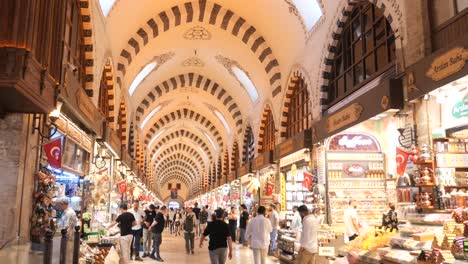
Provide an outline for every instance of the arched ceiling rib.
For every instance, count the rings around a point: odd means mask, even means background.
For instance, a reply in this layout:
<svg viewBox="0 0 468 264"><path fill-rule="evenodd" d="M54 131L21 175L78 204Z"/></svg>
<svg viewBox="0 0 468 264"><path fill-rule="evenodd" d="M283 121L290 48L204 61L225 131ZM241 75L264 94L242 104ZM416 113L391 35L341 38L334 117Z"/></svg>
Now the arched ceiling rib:
<svg viewBox="0 0 468 264"><path fill-rule="evenodd" d="M175 157L173 156L168 156L165 160L156 167L155 171L158 173L164 169L170 166L177 165L181 165L186 166L196 173L198 175L202 173L202 172L199 167L198 167L194 161L186 157L183 158L179 157L176 159L172 159L169 157Z"/></svg>
<svg viewBox="0 0 468 264"><path fill-rule="evenodd" d="M281 92L281 72L279 67L279 63L274 54L272 49L268 44L263 36L257 31L256 27L252 25L245 19L237 15L231 10L225 8L219 4L204 0L181 3L159 13L153 17L147 20L146 24L137 29L133 36L128 39L126 47L120 51L120 55L117 66L118 73L117 82L121 84L124 76L126 75L126 70L131 64L135 56L139 54L142 48L165 32L188 23L203 23L217 27L231 34L244 43L263 66L270 83L273 98Z"/></svg>
<svg viewBox="0 0 468 264"><path fill-rule="evenodd" d="M237 128L237 133L241 133L243 124L241 111L238 105L228 91L219 84L211 79L199 74L191 72L192 73L181 74L164 81L155 86L153 90L148 92L147 94L137 107L136 114L136 120L140 121L150 114L153 108L150 107L157 99L174 90L193 87L209 95L222 103L230 114Z"/></svg>
<svg viewBox="0 0 468 264"><path fill-rule="evenodd" d="M203 164L205 162L204 161L198 150L186 144L182 143L178 143L176 144L171 146L167 148L163 151L162 152L159 157L156 157L155 161L156 167L163 160L172 153L184 153L190 156L194 157L199 164Z"/></svg>

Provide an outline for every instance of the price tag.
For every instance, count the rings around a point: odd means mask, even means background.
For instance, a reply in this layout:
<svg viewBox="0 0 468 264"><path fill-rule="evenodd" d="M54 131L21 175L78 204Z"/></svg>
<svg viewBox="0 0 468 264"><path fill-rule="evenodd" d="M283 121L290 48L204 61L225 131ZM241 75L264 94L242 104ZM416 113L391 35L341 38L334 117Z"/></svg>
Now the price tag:
<svg viewBox="0 0 468 264"><path fill-rule="evenodd" d="M319 253L318 251L319 256L327 256L331 257L335 256L335 248L333 247L319 247Z"/></svg>

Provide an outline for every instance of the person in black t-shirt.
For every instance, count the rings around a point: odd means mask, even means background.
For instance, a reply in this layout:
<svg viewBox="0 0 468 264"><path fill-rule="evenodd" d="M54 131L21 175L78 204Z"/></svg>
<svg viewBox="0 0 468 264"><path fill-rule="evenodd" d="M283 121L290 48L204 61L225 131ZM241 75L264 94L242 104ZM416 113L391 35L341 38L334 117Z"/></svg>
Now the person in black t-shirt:
<svg viewBox="0 0 468 264"><path fill-rule="evenodd" d="M242 204L241 207L242 213L241 211L240 218L239 226L240 232L240 236L239 243L240 243L245 246L247 246L247 243L245 235L246 233L247 223L249 218L249 214L247 210L247 208L245 204Z"/></svg>
<svg viewBox="0 0 468 264"><path fill-rule="evenodd" d="M155 208L154 204L150 204L148 209L144 211L145 215L145 217L143 227L143 242L144 252L143 257L148 257L152 248L151 244L152 240L152 234L150 229L149 228L153 222L156 213L155 212Z"/></svg>
<svg viewBox="0 0 468 264"><path fill-rule="evenodd" d="M200 220L200 213L201 209L198 207L198 203L196 202L195 201L193 209L193 213L195 214L197 221L197 231L200 236L200 224L199 226Z"/></svg>
<svg viewBox="0 0 468 264"><path fill-rule="evenodd" d="M158 211L155 216L155 218L150 228L153 234L153 249L150 255L150 258L154 259L160 262L164 262L160 255L160 246L162 242L162 233L164 229L165 225L165 217L164 217L166 213L166 206L162 206Z"/></svg>
<svg viewBox="0 0 468 264"><path fill-rule="evenodd" d="M120 228L120 236L119 241L122 255L121 264L125 264L129 263L130 257L131 244L133 237L132 226L135 226L137 224L135 218L132 213L127 212L127 204L121 204L120 207L121 214L116 218L114 223L113 223L107 228L110 228L118 224Z"/></svg>
<svg viewBox="0 0 468 264"><path fill-rule="evenodd" d="M218 208L215 213L216 215L216 220L208 224L207 228L204 230L203 234L200 239L200 248L202 247L206 236L210 237L208 246L209 252L210 260L212 264L225 264L227 255L232 260L232 240L228 225L223 221L224 215L224 210ZM229 252L226 251L229 247Z"/></svg>

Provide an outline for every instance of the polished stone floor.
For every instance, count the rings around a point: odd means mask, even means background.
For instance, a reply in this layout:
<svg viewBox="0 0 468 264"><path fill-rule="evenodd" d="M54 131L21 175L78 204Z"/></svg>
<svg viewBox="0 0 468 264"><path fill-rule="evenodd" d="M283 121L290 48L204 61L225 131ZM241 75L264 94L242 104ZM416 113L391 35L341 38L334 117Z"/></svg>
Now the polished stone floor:
<svg viewBox="0 0 468 264"><path fill-rule="evenodd" d="M161 246L161 256L164 260L164 263L170 263L177 264L181 263L204 264L210 264L208 253L208 241L205 242L203 248L198 248L199 240L196 242L195 255L186 255L185 250L185 242L182 236L178 236L176 237L168 233L163 233L163 242ZM10 246L7 248L0 250L0 263L31 264L38 264L43 262L43 256L36 253L31 253L29 245L24 245L20 246ZM227 263L246 264L253 263L252 254L251 250L238 244L233 244L234 251L232 260L228 260ZM160 263L149 258L145 258L143 262L131 261L131 263ZM280 262L274 257L268 257L268 264ZM59 239L54 239L54 248L59 249ZM54 250L55 260L58 260L58 251ZM59 263L57 262L53 261L53 263Z"/></svg>

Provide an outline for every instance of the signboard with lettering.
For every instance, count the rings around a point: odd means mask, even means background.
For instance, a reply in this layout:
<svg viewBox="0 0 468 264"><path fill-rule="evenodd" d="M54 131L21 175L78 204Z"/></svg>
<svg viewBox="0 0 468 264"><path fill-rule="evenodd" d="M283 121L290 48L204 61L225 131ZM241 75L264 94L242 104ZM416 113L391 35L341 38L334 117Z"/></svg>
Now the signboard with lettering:
<svg viewBox="0 0 468 264"><path fill-rule="evenodd" d="M462 47L456 47L452 49L441 55L434 60L430 66L430 67L426 73L426 75L432 79L432 80L437 81L441 80L451 75L460 71L465 66L465 62L468 58L468 51Z"/></svg>
<svg viewBox="0 0 468 264"><path fill-rule="evenodd" d="M381 149L379 144L375 138L371 136L366 134L352 133L346 133L342 134L339 134L331 138L328 142L328 151L363 151L370 152L368 151L376 152L380 152Z"/></svg>
<svg viewBox="0 0 468 264"><path fill-rule="evenodd" d="M278 160L287 156L288 155L305 148L310 148L312 144L312 133L311 129L307 129L295 135L295 136L288 139L276 146L274 153L274 160Z"/></svg>
<svg viewBox="0 0 468 264"><path fill-rule="evenodd" d="M238 176L241 177L247 175L247 174L252 172L251 168L251 164L249 163L247 164L245 164L245 165L238 168Z"/></svg>
<svg viewBox="0 0 468 264"><path fill-rule="evenodd" d="M347 107L328 117L327 122L327 129L328 133L330 133L350 124L356 121L360 118L361 114L363 111L363 107L358 103L353 103Z"/></svg>
<svg viewBox="0 0 468 264"><path fill-rule="evenodd" d="M252 169L254 170L258 170L263 168L273 163L273 152L271 151L267 151L263 153L260 153L255 160L253 160L252 165Z"/></svg>

